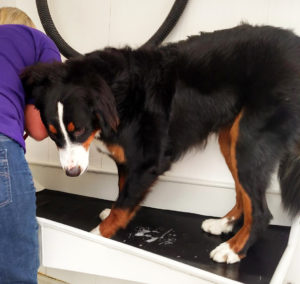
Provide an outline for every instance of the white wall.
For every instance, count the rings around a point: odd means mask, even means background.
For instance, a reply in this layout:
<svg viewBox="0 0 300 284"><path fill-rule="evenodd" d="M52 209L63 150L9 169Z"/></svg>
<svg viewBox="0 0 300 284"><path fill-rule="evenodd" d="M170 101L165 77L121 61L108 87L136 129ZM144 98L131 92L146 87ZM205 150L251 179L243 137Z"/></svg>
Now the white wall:
<svg viewBox="0 0 300 284"><path fill-rule="evenodd" d="M174 0L88 0L84 1L78 0L61 1L49 0L50 10L56 26L66 41L74 48L81 52L86 52L109 45L118 47L125 45L138 46L146 41L160 25L172 6ZM178 24L168 37L166 41L175 41L200 31L209 31L235 26L243 20L253 24L269 24L293 29L300 34L300 1L294 0L191 0ZM220 154L215 136L211 138L205 151L198 154L194 151L189 154L180 162L173 166L172 171L166 174L172 176L204 180L211 182L232 183L232 178ZM27 160L36 162L59 164L57 153L54 143L48 140L38 143L28 139L27 144ZM114 164L111 160L100 155L92 147L90 163L90 168L107 171L116 171ZM13 1L5 0L15 4L30 15L40 29L41 28L34 0L19 0Z"/></svg>
<svg viewBox="0 0 300 284"><path fill-rule="evenodd" d="M11 6L14 7L16 6L16 0L2 0L0 3L0 8L3 7Z"/></svg>

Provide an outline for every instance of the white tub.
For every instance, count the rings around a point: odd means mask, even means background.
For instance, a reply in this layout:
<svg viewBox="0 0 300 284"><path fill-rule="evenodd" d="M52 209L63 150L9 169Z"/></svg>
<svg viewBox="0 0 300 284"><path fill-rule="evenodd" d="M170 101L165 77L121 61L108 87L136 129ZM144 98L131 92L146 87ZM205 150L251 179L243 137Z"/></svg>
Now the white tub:
<svg viewBox="0 0 300 284"><path fill-rule="evenodd" d="M229 279L131 246L111 240L96 236L81 230L39 217L41 250L41 262L43 266L80 272L97 275L134 281L142 283L240 283ZM162 177L143 204L150 207L215 216L223 216L235 201L232 185L211 183L188 179L184 180L171 177ZM96 171L90 171L78 178L67 178L61 169L55 165L47 164L30 164L36 182L40 187L58 190L62 189L66 192L105 199L114 200L117 195L117 178L115 174ZM293 222L288 244L279 264L272 278L271 284L294 283L300 283L299 271L300 243L300 218L296 218ZM291 222L288 217L281 209L281 200L278 191L268 191L267 198L269 206L274 217L272 223L276 225L284 225L289 226ZM172 200L169 198L172 191Z"/></svg>

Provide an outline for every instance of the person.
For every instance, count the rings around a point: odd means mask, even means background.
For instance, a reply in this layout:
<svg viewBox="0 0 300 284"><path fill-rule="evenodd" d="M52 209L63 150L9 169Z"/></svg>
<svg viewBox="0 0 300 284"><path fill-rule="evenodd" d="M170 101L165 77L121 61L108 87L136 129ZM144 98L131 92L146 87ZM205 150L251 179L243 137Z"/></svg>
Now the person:
<svg viewBox="0 0 300 284"><path fill-rule="evenodd" d="M37 283L37 273L39 265L38 236L38 226L36 218L35 190L30 170L25 159L25 143L23 138L24 130L32 137L39 141L47 137L47 132L41 120L39 113L26 97L20 78L20 74L24 68L38 62L49 62L61 60L59 51L53 42L43 33L36 29L31 19L21 10L11 7L2 7L0 11L0 280L0 284L11 283Z"/></svg>

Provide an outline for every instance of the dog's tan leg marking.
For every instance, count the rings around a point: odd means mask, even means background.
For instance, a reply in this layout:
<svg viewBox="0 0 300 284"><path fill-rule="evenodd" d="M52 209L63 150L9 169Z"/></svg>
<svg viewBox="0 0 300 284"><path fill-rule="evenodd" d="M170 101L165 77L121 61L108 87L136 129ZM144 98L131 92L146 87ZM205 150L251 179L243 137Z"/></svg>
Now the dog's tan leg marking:
<svg viewBox="0 0 300 284"><path fill-rule="evenodd" d="M125 152L122 146L115 144L112 145L108 144L107 143L107 148L109 151L111 155L116 162L120 164L124 164L126 161Z"/></svg>
<svg viewBox="0 0 300 284"><path fill-rule="evenodd" d="M118 175L119 177L118 182L119 192L121 192L125 184L127 176L125 172L119 170Z"/></svg>
<svg viewBox="0 0 300 284"><path fill-rule="evenodd" d="M99 216L102 221L102 222L100 226L104 227L110 227L112 228L111 222L113 222L113 220L116 220L116 217L110 217L109 225L108 225L105 223L103 221L107 219L112 213L113 215L111 216L115 216L119 214L121 216L121 215L124 217L119 217L123 220L120 224L126 224L125 227L127 224L129 222L124 222L125 217L123 216L126 216L125 212L121 213L122 212L117 213L116 209L113 209L112 209L107 208L100 212ZM119 181L118 179L119 192L119 194L122 190L125 184L127 176L126 171L122 166L119 166L118 169ZM113 231L112 235L115 234L115 233L117 229L110 229ZM107 237L111 237L110 233L112 232L108 232L107 235ZM108 231L108 229L101 229L105 231ZM99 226L98 228L98 230L101 230L100 228ZM115 226L119 228L117 224ZM117 209L117 210L121 210L119 209ZM124 225L120 226L122 227ZM101 235L103 234L101 233L100 233Z"/></svg>
<svg viewBox="0 0 300 284"><path fill-rule="evenodd" d="M202 224L202 229L207 232L215 235L219 235L223 233L228 233L232 231L235 223L241 216L243 209L242 195L239 186L236 186L236 203L234 207L222 218L218 219L209 219L205 220ZM234 170L231 157L231 135L230 130L232 126L222 129L219 133L219 141L220 149L225 159L227 165L233 176L236 185L238 184L234 174Z"/></svg>
<svg viewBox="0 0 300 284"><path fill-rule="evenodd" d="M235 181L237 190L239 192L243 210L244 218L244 223L242 227L235 236L228 241L220 245L212 251L210 255L212 259L218 262L222 262L233 263L238 261L245 256L239 254L246 244L249 238L251 230L253 220L252 215L252 202L239 180L238 173L238 168L236 156L236 150L239 133L239 125L242 115L242 111L238 116L234 122L230 131L230 136L231 142L230 151L231 171Z"/></svg>
<svg viewBox="0 0 300 284"><path fill-rule="evenodd" d="M233 159L236 159L230 156L235 156L235 152L233 155L232 151L235 151L235 147L232 147L232 140L234 140L234 124L231 129L231 131L229 128L225 129L220 132L219 141L221 151L225 159L227 165L232 175L235 182L235 185L239 184L238 178L237 177L235 173L236 170L235 165ZM236 192L236 202L235 206L223 217L231 220L235 220L239 219L243 211L243 209L242 192L240 186L235 186ZM235 143L236 145L236 140Z"/></svg>

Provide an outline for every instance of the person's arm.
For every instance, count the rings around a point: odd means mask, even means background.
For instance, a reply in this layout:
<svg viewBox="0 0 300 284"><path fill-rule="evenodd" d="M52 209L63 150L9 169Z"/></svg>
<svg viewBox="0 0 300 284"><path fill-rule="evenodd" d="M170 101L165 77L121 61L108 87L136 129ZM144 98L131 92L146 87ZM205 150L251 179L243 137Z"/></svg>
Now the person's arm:
<svg viewBox="0 0 300 284"><path fill-rule="evenodd" d="M28 135L39 142L49 136L46 129L42 122L39 110L35 108L33 99L27 98L27 103L25 106L25 129ZM59 51L52 40L45 35L42 36L40 49L41 51L37 62L51 63L52 62L61 62L61 59Z"/></svg>
<svg viewBox="0 0 300 284"><path fill-rule="evenodd" d="M25 107L25 129L29 136L38 141L45 139L48 135L47 131L41 119L41 118L39 110L37 110L33 104L27 104Z"/></svg>

